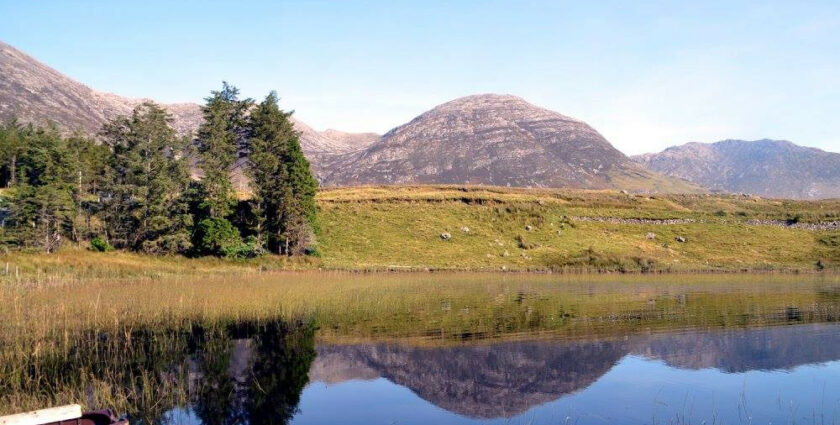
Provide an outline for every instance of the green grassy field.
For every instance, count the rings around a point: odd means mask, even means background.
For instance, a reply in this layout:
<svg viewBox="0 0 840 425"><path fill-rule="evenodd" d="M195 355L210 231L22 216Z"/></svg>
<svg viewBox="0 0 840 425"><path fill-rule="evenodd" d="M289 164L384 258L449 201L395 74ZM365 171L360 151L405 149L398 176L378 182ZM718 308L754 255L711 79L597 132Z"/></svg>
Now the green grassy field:
<svg viewBox="0 0 840 425"><path fill-rule="evenodd" d="M245 262L205 258L153 257L126 253L90 253L82 247L68 247L62 252L51 255L11 252L0 256L0 275L5 279L54 279L100 277L132 277L290 269L387 270L565 271L570 272L612 271L635 272L740 271L808 271L840 269L840 231L750 224L754 220L792 221L801 224L840 220L840 200L812 201L775 200L733 195L637 195L608 191L559 190L445 186L422 186L414 187L369 187L322 190L318 196L320 211L319 257L290 260L271 256ZM678 220L669 224L633 220ZM443 232L452 235L448 241L441 238ZM655 239L645 238L648 233L655 233Z"/></svg>
<svg viewBox="0 0 840 425"><path fill-rule="evenodd" d="M840 200L815 202L768 200L752 197L721 195L680 195L646 196L609 191L538 190L444 186L440 187L365 188L331 190L320 193L322 233L321 240L322 266L327 268L394 269L425 269L612 271L810 270L836 267L840 257L839 231L818 231L799 228L748 224L750 220L796 221L800 223L833 221L840 218ZM674 224L620 222L621 219L682 220ZM580 217L613 219L609 221L583 221ZM442 240L441 233L452 234L451 240ZM657 236L652 240L645 238L649 232ZM683 237L687 242L677 242L676 237Z"/></svg>

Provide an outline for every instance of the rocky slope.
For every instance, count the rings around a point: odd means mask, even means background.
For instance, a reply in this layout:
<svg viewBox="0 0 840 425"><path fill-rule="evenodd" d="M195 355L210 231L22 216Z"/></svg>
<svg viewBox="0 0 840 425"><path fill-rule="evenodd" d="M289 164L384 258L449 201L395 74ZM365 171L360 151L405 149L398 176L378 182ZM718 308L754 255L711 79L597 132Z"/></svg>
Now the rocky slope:
<svg viewBox="0 0 840 425"><path fill-rule="evenodd" d="M532 105L517 96L485 94L460 98L438 106L411 121L388 132L380 140L359 152L338 157L322 177L327 185L393 184L416 183L466 183L505 186L602 188L613 187L640 190L664 190L668 186L677 191L691 191L691 185L645 171L606 141L598 132L584 122Z"/></svg>
<svg viewBox="0 0 840 425"><path fill-rule="evenodd" d="M662 176L640 167L609 144L599 133L583 122L531 105L516 96L478 95L459 99L441 105L381 137L371 133L354 134L331 130L320 132L297 120L294 125L300 131L302 148L312 162L315 173L324 184L333 186L367 184L429 183L473 183L508 186L603 188L618 188L644 192L694 192L700 189L679 179ZM38 124L54 123L63 130L95 134L108 119L127 114L144 99L132 99L93 90L6 44L0 44L0 120L17 119ZM201 122L200 106L193 103L164 105L173 116L175 128L182 134L192 134ZM239 172L237 186L247 186Z"/></svg>
<svg viewBox="0 0 840 425"><path fill-rule="evenodd" d="M66 76L7 44L0 42L0 115L0 122L16 117L19 121L44 125L51 122L67 132L78 131L89 134L96 134L104 122L117 116L129 114L136 105L148 99L131 99L108 93L99 92ZM301 143L304 150L309 156L328 154L343 154L364 148L377 139L378 135L368 133L356 134L330 130L319 133L302 122L294 119L295 126L301 133ZM202 122L200 106L194 102L162 105L173 115L173 125L180 134L192 134Z"/></svg>
<svg viewBox="0 0 840 425"><path fill-rule="evenodd" d="M684 179L715 190L783 198L812 199L840 197L840 154L827 152L814 148L799 146L787 141L765 140L756 141L728 140L709 144L691 143L666 149L662 152L635 156L634 160L653 171Z"/></svg>

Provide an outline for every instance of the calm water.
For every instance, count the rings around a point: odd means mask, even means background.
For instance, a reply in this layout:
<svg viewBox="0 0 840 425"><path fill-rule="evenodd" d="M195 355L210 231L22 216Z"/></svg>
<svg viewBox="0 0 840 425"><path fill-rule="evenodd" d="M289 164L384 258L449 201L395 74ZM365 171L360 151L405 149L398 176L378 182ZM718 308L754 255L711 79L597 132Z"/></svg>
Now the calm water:
<svg viewBox="0 0 840 425"><path fill-rule="evenodd" d="M275 420L298 424L560 424L723 423L731 424L836 423L840 420L840 324L811 324L728 331L716 330L650 334L595 340L557 341L546 340L472 344L429 349L400 344L319 345L308 369L308 383L301 389L273 388L286 394L265 394L253 386L243 385L234 398L261 397L286 401L299 398L299 404L279 409L289 416L276 415ZM246 376L247 365L260 363L249 339L233 341L229 372L232 380L243 384L253 377ZM202 424L205 412L182 406L167 413L168 420L174 423ZM254 421L252 413L245 407L231 422Z"/></svg>
<svg viewBox="0 0 840 425"><path fill-rule="evenodd" d="M358 339L350 326L317 328L308 321L290 323L277 320L161 321L149 328L85 330L56 342L56 348L36 354L13 340L0 338L0 359L15 359L0 364L0 400L41 406L83 401L89 406L118 407L135 424L225 425L230 424L711 424L840 424L840 281L833 279L717 281L679 284L638 281L550 283L550 277L512 276L497 286L503 289L516 285L517 296L507 304L494 285L476 286L464 296L454 275L447 286L415 285L423 302L405 303L410 309L392 318L376 316L359 329L401 330L417 326L414 338ZM386 320L405 320L406 326L387 326ZM443 332L446 323L462 332ZM382 289L397 284L384 280ZM498 306L479 311L481 305Z"/></svg>

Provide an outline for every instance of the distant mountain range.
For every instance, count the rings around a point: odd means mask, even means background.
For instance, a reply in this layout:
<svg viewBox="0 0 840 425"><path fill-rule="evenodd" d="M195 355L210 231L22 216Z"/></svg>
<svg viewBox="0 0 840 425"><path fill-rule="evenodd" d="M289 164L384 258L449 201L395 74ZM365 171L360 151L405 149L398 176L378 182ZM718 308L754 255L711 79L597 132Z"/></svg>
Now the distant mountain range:
<svg viewBox="0 0 840 425"><path fill-rule="evenodd" d="M616 149L597 131L582 121L533 105L518 97L507 95L483 94L456 99L438 106L381 136L374 133L348 133L335 130L317 131L295 118L295 127L300 133L301 145L320 181L326 186L442 183L534 187L614 188L642 192L697 193L709 189L793 198L840 197L840 155L797 146L787 142L764 141L754 142L729 141L706 145L694 143L631 159ZM67 132L77 131L95 135L105 122L117 116L129 114L134 107L146 99L133 99L96 91L66 76L7 44L0 42L0 120L16 119L43 125L50 122ZM163 104L173 116L173 125L180 134L193 134L203 119L197 103Z"/></svg>
<svg viewBox="0 0 840 425"><path fill-rule="evenodd" d="M765 140L753 141L727 140L709 144L693 143L672 147L658 153L635 156L634 160L651 170L690 181L713 190L753 194L770 197L785 198L812 199L840 197L840 154L823 151L819 149L799 146L787 141Z"/></svg>

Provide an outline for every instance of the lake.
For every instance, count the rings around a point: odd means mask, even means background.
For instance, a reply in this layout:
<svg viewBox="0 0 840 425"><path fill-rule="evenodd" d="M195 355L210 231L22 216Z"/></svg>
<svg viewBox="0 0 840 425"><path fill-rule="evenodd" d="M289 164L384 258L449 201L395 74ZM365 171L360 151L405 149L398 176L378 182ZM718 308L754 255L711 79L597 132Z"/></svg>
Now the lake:
<svg viewBox="0 0 840 425"><path fill-rule="evenodd" d="M571 277L520 275L412 275L320 276L259 276L242 283L241 276L224 282L202 281L201 289L188 282L170 283L168 296L187 306L194 297L209 311L225 311L198 317L132 311L129 304L101 312L113 325L91 318L53 328L39 328L20 312L15 326L6 321L0 355L0 400L9 405L24 406L78 402L97 407L116 407L140 424L610 424L709 423L726 424L839 423L840 411L840 281L833 276ZM203 290L240 285L283 304L278 287L307 284L313 300L323 279L345 287L342 297L367 307L365 314L322 300L308 316L230 313L236 300L217 299L218 306L199 295ZM87 297L112 283L14 290L16 305L43 304L70 289ZM161 289L165 283L120 283L120 296L127 299ZM386 300L403 300L378 307L362 293L379 285ZM61 308L88 311L78 300Z"/></svg>

